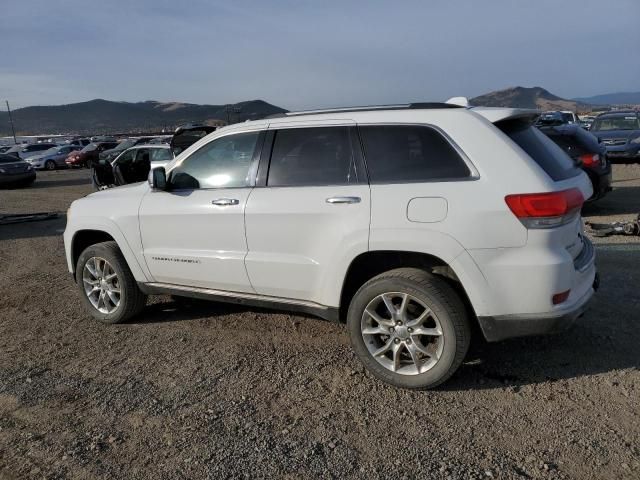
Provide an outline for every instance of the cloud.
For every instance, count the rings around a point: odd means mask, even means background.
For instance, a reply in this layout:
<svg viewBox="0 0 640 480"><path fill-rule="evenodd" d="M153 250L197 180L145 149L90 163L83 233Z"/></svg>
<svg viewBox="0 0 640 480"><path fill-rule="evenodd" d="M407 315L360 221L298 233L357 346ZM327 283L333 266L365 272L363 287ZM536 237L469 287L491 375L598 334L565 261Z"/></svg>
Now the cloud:
<svg viewBox="0 0 640 480"><path fill-rule="evenodd" d="M640 3L635 0L622 0L606 4L593 0L517 2L498 0L490 2L440 0L389 2L375 0L354 2L324 1L203 1L180 2L161 0L95 2L26 0L14 3L0 19L5 58L0 63L0 89L10 100L23 104L52 104L98 98L134 101L153 99L217 104L259 98L290 108L445 99L453 95L472 96L509 85L541 85L562 96L580 96L619 90L637 90L640 66L627 46L640 45L640 31L636 26L640 13Z"/></svg>

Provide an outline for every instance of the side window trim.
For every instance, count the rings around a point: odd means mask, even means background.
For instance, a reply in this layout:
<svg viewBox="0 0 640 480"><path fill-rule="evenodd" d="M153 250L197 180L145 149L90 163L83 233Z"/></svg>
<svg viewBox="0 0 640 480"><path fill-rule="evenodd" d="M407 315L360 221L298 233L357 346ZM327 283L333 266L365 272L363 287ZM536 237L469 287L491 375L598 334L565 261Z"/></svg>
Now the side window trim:
<svg viewBox="0 0 640 480"><path fill-rule="evenodd" d="M250 130L229 132L229 135L222 135L210 140L194 151L187 157L181 160L180 163L176 163L167 174L169 184L173 171L197 152L218 140L229 136L247 133L258 133L258 136L249 169L249 184L245 186L227 187L211 187L199 188L196 190L218 190L223 189L228 190L232 189L251 188L255 187L256 179L256 173L258 169L258 164L264 144L265 136L268 131L264 129L257 130ZM185 191L192 191L195 189L189 188L171 188L170 191L178 192Z"/></svg>
<svg viewBox="0 0 640 480"><path fill-rule="evenodd" d="M267 134L261 157L255 187L281 188L299 188L319 186L336 186L369 185L368 174L365 164L363 151L356 125L352 123L341 125L330 124L316 124L301 126L279 125L271 127L267 130ZM356 176L356 182L345 184L291 185L273 186L269 187L267 184L268 176L277 132L281 130L321 128L338 128L336 127L346 128L348 134Z"/></svg>
<svg viewBox="0 0 640 480"><path fill-rule="evenodd" d="M376 123L361 123L357 125L359 138L361 146L363 158L370 184L375 185L397 184L408 183L438 183L467 181L475 181L480 179L480 173L473 163L466 154L448 134L438 126L427 123L388 122L378 122ZM372 182L366 159L366 153L360 130L361 127L367 127L369 126L399 126L422 127L431 128L441 135L451 146L465 163L471 173L467 176L463 177L441 178L430 180L402 181L392 182L393 181L377 182Z"/></svg>

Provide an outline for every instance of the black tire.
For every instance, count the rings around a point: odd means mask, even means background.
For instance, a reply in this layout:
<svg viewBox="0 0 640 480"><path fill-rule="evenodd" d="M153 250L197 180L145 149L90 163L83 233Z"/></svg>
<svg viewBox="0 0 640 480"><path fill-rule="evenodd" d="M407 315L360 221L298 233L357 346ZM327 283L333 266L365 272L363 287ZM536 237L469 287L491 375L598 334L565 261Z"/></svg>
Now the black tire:
<svg viewBox="0 0 640 480"><path fill-rule="evenodd" d="M416 390L433 388L448 380L458 368L464 359L469 347L471 334L466 310L460 297L446 281L421 269L413 268L400 268L383 273L366 282L355 294L350 304L347 316L347 325L352 345L357 355L366 368L378 379L397 387ZM443 349L439 359L431 368L424 372L408 375L394 372L379 363L368 350L360 327L366 306L378 296L389 292L400 292L409 294L424 303L437 317L442 329Z"/></svg>
<svg viewBox="0 0 640 480"><path fill-rule="evenodd" d="M45 162L45 169L51 171L56 169L56 164L53 160L49 160Z"/></svg>
<svg viewBox="0 0 640 480"><path fill-rule="evenodd" d="M82 299L90 314L96 319L103 323L114 324L123 322L131 318L140 312L146 304L147 297L139 288L116 242L108 241L89 246L80 254L76 267L76 281ZM120 302L116 309L109 313L103 313L96 309L87 296L84 289L83 272L86 262L93 257L99 257L107 260L117 275L120 291Z"/></svg>

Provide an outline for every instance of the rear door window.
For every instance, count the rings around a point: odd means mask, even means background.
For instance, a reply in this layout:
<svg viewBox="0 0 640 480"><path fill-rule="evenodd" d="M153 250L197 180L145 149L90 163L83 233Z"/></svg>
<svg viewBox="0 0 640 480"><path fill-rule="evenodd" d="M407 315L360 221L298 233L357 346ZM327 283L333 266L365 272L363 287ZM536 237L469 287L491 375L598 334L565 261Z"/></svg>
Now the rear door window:
<svg viewBox="0 0 640 480"><path fill-rule="evenodd" d="M270 163L267 182L268 186L279 186L344 185L357 183L356 163L348 127L310 127L308 128L282 129L277 131L275 136Z"/></svg>
<svg viewBox="0 0 640 480"><path fill-rule="evenodd" d="M557 145L536 128L532 126L526 121L510 120L496 123L496 126L499 128L526 153L555 181L559 181L574 177L580 174L581 170L576 167L572 159Z"/></svg>
<svg viewBox="0 0 640 480"><path fill-rule="evenodd" d="M399 125L389 126L360 126L359 128L365 151L365 158L371 183L413 183L466 178L471 176L470 169L450 142L439 132L433 128L425 126Z"/></svg>

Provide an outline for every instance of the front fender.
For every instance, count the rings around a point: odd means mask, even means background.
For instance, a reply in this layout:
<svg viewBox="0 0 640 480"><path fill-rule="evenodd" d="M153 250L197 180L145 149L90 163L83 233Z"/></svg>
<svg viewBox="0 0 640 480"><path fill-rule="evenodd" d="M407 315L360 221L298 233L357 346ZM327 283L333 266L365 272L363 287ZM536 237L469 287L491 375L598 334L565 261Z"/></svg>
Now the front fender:
<svg viewBox="0 0 640 480"><path fill-rule="evenodd" d="M89 230L103 232L111 236L118 245L136 281L141 282L149 282L151 277L144 263L139 262L134 250L119 226L113 220L98 217L96 218L80 217L81 221L73 218L67 221L67 226L64 233L65 252L69 271L75 274L75 265L73 259L73 251L74 241L80 232Z"/></svg>

